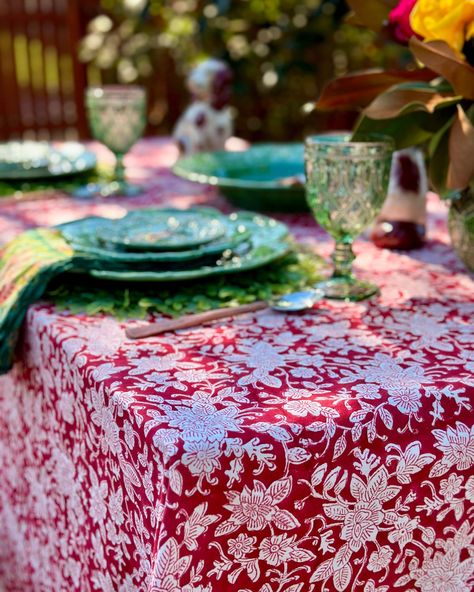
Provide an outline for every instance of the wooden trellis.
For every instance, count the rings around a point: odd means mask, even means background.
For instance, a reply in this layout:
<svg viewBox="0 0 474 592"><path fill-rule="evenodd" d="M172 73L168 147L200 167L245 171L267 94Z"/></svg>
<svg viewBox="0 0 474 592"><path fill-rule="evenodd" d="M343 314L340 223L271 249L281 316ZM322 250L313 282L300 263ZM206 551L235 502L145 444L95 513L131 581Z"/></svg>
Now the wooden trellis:
<svg viewBox="0 0 474 592"><path fill-rule="evenodd" d="M0 139L21 138L59 139L83 136L88 132L82 98L85 85L85 71L78 59L78 44L81 36L79 6L79 0L0 0Z"/></svg>

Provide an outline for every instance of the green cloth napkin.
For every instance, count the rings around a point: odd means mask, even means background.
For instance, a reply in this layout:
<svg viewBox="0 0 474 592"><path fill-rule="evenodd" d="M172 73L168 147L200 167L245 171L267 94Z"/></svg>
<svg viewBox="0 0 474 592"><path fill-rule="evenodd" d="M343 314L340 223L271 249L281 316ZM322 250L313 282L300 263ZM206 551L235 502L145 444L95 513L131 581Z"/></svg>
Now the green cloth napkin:
<svg viewBox="0 0 474 592"><path fill-rule="evenodd" d="M29 305L39 299L43 294L50 280L58 274L72 269L74 262L74 251L62 237L58 230L43 228L39 228L22 233L5 247L0 260L0 373L6 372L12 367L14 349L19 331Z"/></svg>

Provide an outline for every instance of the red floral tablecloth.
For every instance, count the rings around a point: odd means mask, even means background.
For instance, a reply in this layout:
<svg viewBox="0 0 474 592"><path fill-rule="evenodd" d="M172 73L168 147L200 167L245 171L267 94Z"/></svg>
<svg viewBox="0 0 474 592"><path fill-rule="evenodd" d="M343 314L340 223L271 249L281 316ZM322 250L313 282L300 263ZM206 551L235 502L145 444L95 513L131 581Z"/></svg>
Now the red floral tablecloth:
<svg viewBox="0 0 474 592"><path fill-rule="evenodd" d="M358 273L383 286L380 298L360 304L322 303L310 313L290 316L265 311L226 322L137 342L127 341L121 324L111 318L60 313L46 302L30 308L15 369L0 380L0 585L3 591L208 592L414 591L467 592L474 587L474 327L474 283L451 251L445 226L446 208L436 198L430 200L429 241L425 249L408 254L377 250L369 241L356 244ZM130 157L129 164L150 190L132 203L136 206L163 203L185 206L192 203L226 205L214 192L174 179L166 167L176 155L166 142L143 142ZM3 242L21 230L37 224L57 223L92 213L120 214L126 202L76 202L60 196L40 202L0 201L0 237ZM328 255L332 244L307 215L282 217L297 235Z"/></svg>

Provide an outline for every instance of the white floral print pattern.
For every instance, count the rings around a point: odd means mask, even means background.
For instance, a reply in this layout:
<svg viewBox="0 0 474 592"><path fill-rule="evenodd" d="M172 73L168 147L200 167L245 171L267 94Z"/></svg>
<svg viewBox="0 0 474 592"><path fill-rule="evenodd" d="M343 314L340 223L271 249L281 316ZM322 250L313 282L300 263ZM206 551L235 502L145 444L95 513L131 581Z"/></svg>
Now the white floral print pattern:
<svg viewBox="0 0 474 592"><path fill-rule="evenodd" d="M44 302L30 309L17 363L10 374L0 379L0 588L6 592L41 590L96 592L392 592L468 592L474 588L474 500L473 347L474 285L447 244L444 207L431 199L430 226L434 242L411 256L379 250L363 240L359 244L359 271L382 286L380 299L361 304L323 303L309 314L279 315L269 311L132 344L124 338L123 327L113 319L61 313ZM132 203L134 207L163 202L184 207L201 201L227 207L213 191L182 182L162 170L156 176L151 167L172 161L170 145L144 142L131 156L152 190ZM126 202L79 203L60 197L42 202L0 203L0 236L3 240L33 223L57 223L89 213L120 215ZM285 216L297 238L315 242L324 255L332 247L308 215Z"/></svg>

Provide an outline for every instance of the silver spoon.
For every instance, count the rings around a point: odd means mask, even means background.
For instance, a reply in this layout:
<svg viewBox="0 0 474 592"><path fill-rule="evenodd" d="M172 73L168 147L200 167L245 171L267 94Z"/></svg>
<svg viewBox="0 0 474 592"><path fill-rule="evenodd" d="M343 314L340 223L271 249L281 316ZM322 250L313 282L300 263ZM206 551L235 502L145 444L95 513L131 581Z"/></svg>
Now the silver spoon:
<svg viewBox="0 0 474 592"><path fill-rule="evenodd" d="M311 290L296 292L279 297L269 302L260 301L238 306L212 310L208 312L185 315L177 319L165 320L136 327L130 327L126 329L126 334L129 339L138 339L158 335L163 333L197 326L220 319L234 317L238 315L255 312L269 308L282 312L296 312L309 309L318 301L324 297L322 290L314 289Z"/></svg>
<svg viewBox="0 0 474 592"><path fill-rule="evenodd" d="M297 312L312 308L313 305L324 297L323 291L314 287L313 289L290 293L277 298L268 303L271 308L280 312Z"/></svg>

